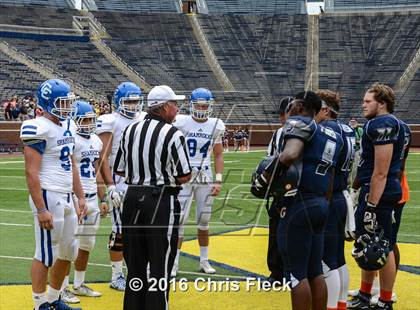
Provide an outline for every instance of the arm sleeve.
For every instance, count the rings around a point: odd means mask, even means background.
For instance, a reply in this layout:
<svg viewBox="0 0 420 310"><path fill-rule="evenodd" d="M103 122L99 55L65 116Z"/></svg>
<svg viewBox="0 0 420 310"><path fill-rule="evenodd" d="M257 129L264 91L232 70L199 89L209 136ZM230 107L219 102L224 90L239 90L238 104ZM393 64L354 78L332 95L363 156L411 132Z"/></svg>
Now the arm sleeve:
<svg viewBox="0 0 420 310"><path fill-rule="evenodd" d="M114 116L111 114L104 114L106 115L102 115L97 119L97 123L96 134L100 135L99 134L107 132L113 132L114 128Z"/></svg>
<svg viewBox="0 0 420 310"><path fill-rule="evenodd" d="M35 118L34 120L30 120L26 121L23 122L20 131L20 138L25 145L29 145L36 144L40 142L48 140L47 139L47 134L48 128L46 128L45 124L37 122Z"/></svg>
<svg viewBox="0 0 420 310"><path fill-rule="evenodd" d="M398 138L398 134L400 129L399 126L400 126L397 120L391 117L382 117L380 118L376 118L370 121L369 122L366 127L366 131L367 135L370 139L374 145L378 145L391 144L397 142Z"/></svg>
<svg viewBox="0 0 420 310"><path fill-rule="evenodd" d="M178 130L175 134L171 145L170 150L172 165L174 168L173 175L176 177L181 177L187 175L191 173L191 169L189 161L189 158L186 146L185 139L184 135Z"/></svg>
<svg viewBox="0 0 420 310"><path fill-rule="evenodd" d="M316 130L317 126L313 119L295 118L292 117L287 120L283 130L283 137L285 140L295 138L302 140L305 142L311 140Z"/></svg>

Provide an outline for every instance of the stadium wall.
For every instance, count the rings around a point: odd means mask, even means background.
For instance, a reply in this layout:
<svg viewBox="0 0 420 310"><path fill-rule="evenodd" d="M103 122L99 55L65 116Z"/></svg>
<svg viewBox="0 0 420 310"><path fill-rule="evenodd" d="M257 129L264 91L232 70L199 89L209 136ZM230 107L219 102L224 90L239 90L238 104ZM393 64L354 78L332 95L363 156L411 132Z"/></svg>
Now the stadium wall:
<svg viewBox="0 0 420 310"><path fill-rule="evenodd" d="M278 127L271 125L263 125L241 124L228 124L227 126L228 130L232 132L234 130L239 128L244 129L249 129L251 145L260 147L267 146L269 143L273 133ZM19 138L19 134L21 122L6 122L0 122L0 145L20 145L21 143ZM412 132L412 147L420 147L420 125L410 125ZM234 142L230 140L230 144Z"/></svg>

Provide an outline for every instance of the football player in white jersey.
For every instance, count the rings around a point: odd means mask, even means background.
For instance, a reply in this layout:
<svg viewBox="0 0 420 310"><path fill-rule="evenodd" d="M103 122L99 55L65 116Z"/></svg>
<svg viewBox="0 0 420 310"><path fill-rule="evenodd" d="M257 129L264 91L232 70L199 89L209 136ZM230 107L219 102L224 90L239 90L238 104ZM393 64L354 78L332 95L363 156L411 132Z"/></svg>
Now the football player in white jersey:
<svg viewBox="0 0 420 310"><path fill-rule="evenodd" d="M95 297L101 296L102 294L93 290L84 284L85 276L90 251L91 252L95 244L96 235L100 222L100 216L106 215L107 211L107 205L105 201L106 196L104 191L98 191L96 179L97 164L102 148L102 142L95 133L96 127L96 115L92 106L86 101L79 100L74 103L75 115L74 119L76 124L75 147L74 154L76 161L78 170L85 195L87 210L79 226L77 235L79 243L78 255L74 263L75 270L74 275L73 293L69 288L69 277L70 267L64 280L61 297L63 301L67 303L77 303L81 301L74 294L82 296ZM98 205L98 193L101 197L101 210Z"/></svg>
<svg viewBox="0 0 420 310"><path fill-rule="evenodd" d="M39 86L37 92L38 104L43 110L43 116L26 121L21 125L20 137L25 145L24 149L25 169L28 189L30 194L29 203L34 215L35 237L36 247L31 272L33 299L36 310L57 309L64 310L73 309L68 306L59 298L60 290L67 268L77 255L77 242L75 237L78 223L78 216L84 216L85 200L83 190L73 156L75 134L68 118L73 113L72 104L75 99L68 84L58 79L52 79L46 81ZM74 205L71 198L73 191L78 199L78 204ZM46 296L46 291L48 272L50 273L49 281L48 296Z"/></svg>
<svg viewBox="0 0 420 310"><path fill-rule="evenodd" d="M211 216L211 212L213 201L213 197L220 193L221 188L223 168L224 168L222 139L225 131L225 126L222 120L210 117L212 112L212 106L215 99L209 89L199 88L193 91L190 98L190 115L178 115L174 124L178 128L182 131L185 136L190 156L190 163L193 171L191 181L184 185L178 197L181 205L181 213L178 246L177 254L171 276L175 277L178 269L180 249L183 241L184 227L187 222L193 198L196 202L197 207L196 212L197 234L200 248L200 270L206 273L211 274L216 272L214 268L209 264L208 257L209 233L209 223ZM211 152L213 152L215 165L215 177L213 181L211 162Z"/></svg>
<svg viewBox="0 0 420 310"><path fill-rule="evenodd" d="M103 115L98 118L96 132L103 144L103 148L100 157L100 172L105 184L107 185L110 207L112 230L109 240L109 248L112 270L112 278L110 284L111 288L121 291L125 291L125 278L122 270L123 262L122 243L121 210L120 208L123 196L128 186L124 182L124 177L113 174L112 170L122 134L125 128L132 123L142 120L147 113L141 112L143 104L143 98L141 89L135 84L131 82L124 82L117 87L114 94L113 103L116 110L112 113Z"/></svg>

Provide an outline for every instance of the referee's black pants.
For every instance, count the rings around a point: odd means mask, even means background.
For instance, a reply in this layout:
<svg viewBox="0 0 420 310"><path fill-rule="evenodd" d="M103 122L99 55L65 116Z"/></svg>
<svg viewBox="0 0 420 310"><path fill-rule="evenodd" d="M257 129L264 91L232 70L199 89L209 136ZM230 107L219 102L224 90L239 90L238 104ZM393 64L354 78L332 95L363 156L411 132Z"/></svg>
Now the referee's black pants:
<svg viewBox="0 0 420 310"><path fill-rule="evenodd" d="M171 188L140 186L130 186L125 197L122 217L123 231L123 251L128 270L127 283L124 298L124 310L142 310L147 309L159 310L168 308L169 290L169 279L176 254L177 246L180 206L177 198L178 190ZM147 267L150 263L150 277L148 283L147 274Z"/></svg>
<svg viewBox="0 0 420 310"><path fill-rule="evenodd" d="M277 228L279 224L280 218L277 208L277 202L274 200L272 204L268 210L269 220L269 235L267 257L267 266L271 273L269 276L275 280L281 281L283 278L283 265L281 255L278 249L277 242Z"/></svg>

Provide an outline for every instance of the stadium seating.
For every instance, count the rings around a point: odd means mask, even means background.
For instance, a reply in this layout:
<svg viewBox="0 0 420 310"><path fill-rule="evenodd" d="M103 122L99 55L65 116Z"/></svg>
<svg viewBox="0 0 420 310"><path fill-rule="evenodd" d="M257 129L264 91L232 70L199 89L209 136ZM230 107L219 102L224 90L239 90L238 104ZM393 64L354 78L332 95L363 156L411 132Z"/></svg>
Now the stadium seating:
<svg viewBox="0 0 420 310"><path fill-rule="evenodd" d="M179 4L178 0L132 0L128 1L122 0L95 0L98 10L113 11L138 12L178 12Z"/></svg>
<svg viewBox="0 0 420 310"><path fill-rule="evenodd" d="M0 52L0 91L1 89L0 99L10 98L15 95L24 95L28 93L34 94L35 91L40 83L45 80L40 74L36 72L31 70L26 66L13 60L6 55Z"/></svg>
<svg viewBox="0 0 420 310"><path fill-rule="evenodd" d="M325 15L320 17L319 52L319 87L337 90L343 95L343 117L360 116L360 104L366 89L371 83L378 81L394 86L412 59L415 53L420 46L420 34L418 30L420 26L420 15L385 15L381 14L369 15L352 15L343 16L331 16ZM408 105L404 101L407 96L403 96L398 104L403 107ZM418 98L414 98L419 105Z"/></svg>
<svg viewBox="0 0 420 310"><path fill-rule="evenodd" d="M112 39L106 41L109 47L137 71L145 77L147 82L153 85L160 84L172 85L175 90L188 92L195 88L205 86L215 90L221 89L212 72L205 62L204 55L192 34L192 29L187 16L178 14L131 14L104 12L95 12L95 15L106 28ZM133 20L140 21L135 23Z"/></svg>
<svg viewBox="0 0 420 310"><path fill-rule="evenodd" d="M99 94L105 95L112 94L116 86L127 79L111 64L107 61L94 45L89 42L42 41L35 41L23 39L8 39L4 40L14 47L54 70L92 90Z"/></svg>
<svg viewBox="0 0 420 310"><path fill-rule="evenodd" d="M47 7L45 6L54 7L65 8L69 8L69 1L63 0L18 0L20 1L12 0L0 0L0 5L9 5L16 6L14 5L21 6L38 6Z"/></svg>
<svg viewBox="0 0 420 310"><path fill-rule="evenodd" d="M420 4L418 0L334 0L334 10L350 10L356 8L384 8L388 6L391 7L401 7L409 5L415 5L420 7Z"/></svg>
<svg viewBox="0 0 420 310"><path fill-rule="evenodd" d="M209 14L279 14L300 14L305 12L305 1L299 0L292 1L288 0L206 0L207 6L208 6Z"/></svg>

